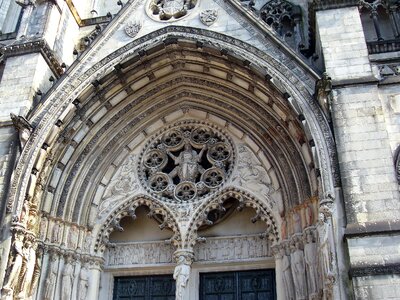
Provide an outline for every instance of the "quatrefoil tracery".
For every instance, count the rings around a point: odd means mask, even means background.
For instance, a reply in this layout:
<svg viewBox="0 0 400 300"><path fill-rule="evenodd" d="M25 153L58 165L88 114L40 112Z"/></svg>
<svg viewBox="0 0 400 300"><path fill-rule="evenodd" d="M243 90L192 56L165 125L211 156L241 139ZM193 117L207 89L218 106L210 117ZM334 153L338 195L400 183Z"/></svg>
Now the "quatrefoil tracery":
<svg viewBox="0 0 400 300"><path fill-rule="evenodd" d="M184 122L157 136L155 136L142 153L139 167L141 182L150 193L169 202L185 203L194 201L208 195L221 187L231 172L233 167L234 149L229 139L226 135L212 127L202 124Z"/></svg>

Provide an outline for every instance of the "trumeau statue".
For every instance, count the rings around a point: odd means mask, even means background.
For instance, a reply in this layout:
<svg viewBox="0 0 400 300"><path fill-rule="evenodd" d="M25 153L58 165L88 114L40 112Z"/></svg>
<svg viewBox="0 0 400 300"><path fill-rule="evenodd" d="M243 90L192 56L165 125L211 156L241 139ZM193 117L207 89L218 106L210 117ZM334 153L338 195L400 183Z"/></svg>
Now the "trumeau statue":
<svg viewBox="0 0 400 300"><path fill-rule="evenodd" d="M190 269L191 271L190 263L187 258L183 255L180 255L177 260L177 265L175 268L174 272L173 277L176 281L176 300L184 300L185 298L184 299L185 292L190 275Z"/></svg>

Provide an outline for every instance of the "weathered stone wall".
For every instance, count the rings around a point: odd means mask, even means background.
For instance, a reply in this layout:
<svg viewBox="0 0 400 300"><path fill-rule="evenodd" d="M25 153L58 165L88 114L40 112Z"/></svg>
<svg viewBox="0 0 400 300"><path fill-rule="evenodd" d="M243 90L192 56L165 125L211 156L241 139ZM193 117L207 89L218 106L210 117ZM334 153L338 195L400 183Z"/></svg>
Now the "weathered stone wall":
<svg viewBox="0 0 400 300"><path fill-rule="evenodd" d="M335 82L336 81L367 78L372 76L372 72L368 56L368 52L362 25L357 7L346 8L331 10L319 11L316 15L316 25L322 47L326 70Z"/></svg>
<svg viewBox="0 0 400 300"><path fill-rule="evenodd" d="M321 11L317 13L317 24L327 72L333 79L332 121L335 133L347 222L346 230L352 280L355 299L399 299L399 276L391 275L400 261L398 234L400 210L399 191L394 165L394 154L400 142L400 119L397 95L399 91L398 85L381 85L383 78L378 73L376 65L371 63L358 9L358 7Z"/></svg>

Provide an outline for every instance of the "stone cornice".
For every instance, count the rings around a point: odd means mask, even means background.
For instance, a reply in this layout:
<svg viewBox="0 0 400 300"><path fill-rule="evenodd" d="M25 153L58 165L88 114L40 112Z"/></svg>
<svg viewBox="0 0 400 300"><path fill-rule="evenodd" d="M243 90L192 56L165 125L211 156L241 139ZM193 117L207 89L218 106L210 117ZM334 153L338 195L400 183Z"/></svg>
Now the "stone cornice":
<svg viewBox="0 0 400 300"><path fill-rule="evenodd" d="M369 222L361 224L348 224L345 231L345 238L349 239L350 238L355 238L367 236L374 236L378 235L387 234L400 233L400 221L380 221L378 222Z"/></svg>
<svg viewBox="0 0 400 300"><path fill-rule="evenodd" d="M368 276L387 275L400 274L400 263L392 263L394 264L382 265L362 265L354 267L349 270L349 276L352 277L363 277Z"/></svg>
<svg viewBox="0 0 400 300"><path fill-rule="evenodd" d="M336 9L341 8L353 6L358 6L359 1L357 0L314 0L310 5L311 10L314 12L320 10Z"/></svg>
<svg viewBox="0 0 400 300"><path fill-rule="evenodd" d="M2 49L4 54L4 58L12 57L17 56L24 55L32 53L41 53L53 73L58 79L64 72L59 61L45 40L39 39L41 40L25 41L21 41L18 43L6 46Z"/></svg>

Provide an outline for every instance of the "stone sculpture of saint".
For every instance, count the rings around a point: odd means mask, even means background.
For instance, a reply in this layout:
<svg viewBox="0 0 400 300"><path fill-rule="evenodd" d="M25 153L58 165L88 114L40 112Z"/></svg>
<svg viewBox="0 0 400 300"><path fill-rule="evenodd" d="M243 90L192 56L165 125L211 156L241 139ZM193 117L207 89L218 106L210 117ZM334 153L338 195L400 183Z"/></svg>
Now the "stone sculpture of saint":
<svg viewBox="0 0 400 300"><path fill-rule="evenodd" d="M74 276L73 271L73 266L70 262L66 262L62 276L61 287L62 285L61 296L61 300L69 300L71 299Z"/></svg>
<svg viewBox="0 0 400 300"><path fill-rule="evenodd" d="M299 248L299 244L297 242L296 245L292 245L291 261L291 265L294 282L296 293L296 299L301 300L307 300L307 287L305 275L306 267L305 268L304 251Z"/></svg>
<svg viewBox="0 0 400 300"><path fill-rule="evenodd" d="M31 283L33 275L35 269L36 259L36 248L32 243L32 242L28 240L25 244L24 252L24 256L26 259L26 264L25 271L23 275L21 284L21 288L19 296L22 299L26 298L30 290Z"/></svg>
<svg viewBox="0 0 400 300"><path fill-rule="evenodd" d="M79 283L79 289L78 291L79 295L78 299L81 300L86 300L87 298L87 293L89 285L88 272L86 268L87 267L82 267L80 272Z"/></svg>
<svg viewBox="0 0 400 300"><path fill-rule="evenodd" d="M304 246L304 256L307 270L308 280L308 288L310 299L317 299L318 295L318 286L317 282L318 278L317 267L317 248L316 243L313 242L313 236L311 232L307 232L306 239L307 242Z"/></svg>
<svg viewBox="0 0 400 300"><path fill-rule="evenodd" d="M289 257L286 254L284 249L281 249L280 252L282 256L282 279L286 297L285 299L290 300L295 300L294 293L294 289L293 280L290 261Z"/></svg>
<svg viewBox="0 0 400 300"><path fill-rule="evenodd" d="M181 182L186 181L195 182L196 178L199 173L201 174L204 172L204 168L199 164L206 149L206 145L203 145L202 149L198 154L192 147L189 140L185 139L184 149L179 155L178 157L174 156L169 150L167 153L174 161L175 165L178 165L169 174L171 178L178 176Z"/></svg>
<svg viewBox="0 0 400 300"><path fill-rule="evenodd" d="M24 236L21 234L16 234L15 240L13 244L13 253L14 259L12 264L10 268L11 268L8 279L6 283L3 288L3 291L5 295L13 297L12 296L12 295L15 290L16 289L19 282L20 275L23 265L25 257L24 258L23 246L23 242Z"/></svg>
<svg viewBox="0 0 400 300"><path fill-rule="evenodd" d="M53 255L49 263L49 269L45 283L45 291L44 300L50 300L54 299L54 292L56 283L57 275L57 271L58 267L56 263L56 259Z"/></svg>
<svg viewBox="0 0 400 300"><path fill-rule="evenodd" d="M176 281L176 300L184 300L185 291L190 276L190 272L191 268L185 256L181 255L178 259L177 264L174 271L173 277Z"/></svg>

